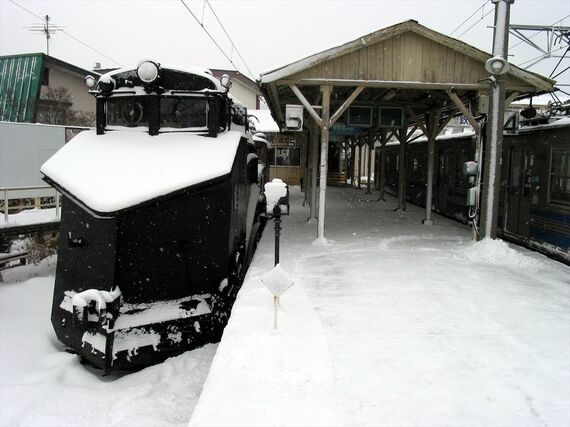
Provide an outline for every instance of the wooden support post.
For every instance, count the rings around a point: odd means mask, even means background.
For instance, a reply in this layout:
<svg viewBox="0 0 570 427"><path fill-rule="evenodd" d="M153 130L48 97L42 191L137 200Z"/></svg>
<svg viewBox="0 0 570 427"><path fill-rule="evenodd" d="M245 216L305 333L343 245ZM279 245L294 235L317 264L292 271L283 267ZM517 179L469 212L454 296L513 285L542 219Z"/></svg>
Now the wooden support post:
<svg viewBox="0 0 570 427"><path fill-rule="evenodd" d="M356 176L356 142L353 138L350 142L350 184L353 188L354 186L354 179Z"/></svg>
<svg viewBox="0 0 570 427"><path fill-rule="evenodd" d="M402 127L397 133L397 137L400 143L398 174L398 210L406 210L405 198L406 186L406 143L407 127Z"/></svg>
<svg viewBox="0 0 570 427"><path fill-rule="evenodd" d="M382 129L380 135L381 148L380 155L380 165L379 169L380 175L380 185L379 192L380 190L379 200L385 201L386 169L386 144L388 139L387 137L387 133L386 129Z"/></svg>
<svg viewBox="0 0 570 427"><path fill-rule="evenodd" d="M311 199L311 208L309 221L316 220L318 211L317 200L318 176L318 128L315 122L313 122L311 128L312 129L311 136L311 151L312 155L311 162L312 166L311 175L312 188Z"/></svg>
<svg viewBox="0 0 570 427"><path fill-rule="evenodd" d="M422 222L425 225L433 225L432 212L433 188L434 165L435 153L435 139L438 133L439 119L441 115L441 110L430 111L427 118L426 123L428 143L427 162L426 194L425 209L425 217Z"/></svg>
<svg viewBox="0 0 570 427"><path fill-rule="evenodd" d="M330 115L330 97L332 89L331 86L321 86L322 98L322 104L323 108L322 112L321 133L321 149L320 172L320 188L319 201L318 224L318 230L317 239L325 239L325 211L327 178L328 156L329 135Z"/></svg>
<svg viewBox="0 0 570 427"><path fill-rule="evenodd" d="M366 194L372 194L371 191L371 167L372 149L374 142L374 138L373 133L371 133L367 144L368 151L367 172L367 187Z"/></svg>
<svg viewBox="0 0 570 427"><path fill-rule="evenodd" d="M363 156L362 144L359 144L358 147L358 170L357 183L358 181L357 188L360 189L361 189L361 185L362 167L362 158Z"/></svg>

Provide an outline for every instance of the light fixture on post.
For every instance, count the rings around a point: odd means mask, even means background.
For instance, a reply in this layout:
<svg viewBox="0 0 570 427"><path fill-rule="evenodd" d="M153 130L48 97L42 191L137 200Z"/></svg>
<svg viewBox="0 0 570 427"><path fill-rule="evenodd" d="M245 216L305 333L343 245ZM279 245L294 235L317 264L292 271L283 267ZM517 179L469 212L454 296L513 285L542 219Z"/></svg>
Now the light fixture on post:
<svg viewBox="0 0 570 427"><path fill-rule="evenodd" d="M98 86L101 91L106 93L111 92L115 89L116 85L115 79L108 75L104 75L99 78Z"/></svg>
<svg viewBox="0 0 570 427"><path fill-rule="evenodd" d="M143 83L150 84L154 82L158 79L159 75L160 67L156 62L148 60L144 60L138 63L137 70L137 74L139 78Z"/></svg>
<svg viewBox="0 0 570 427"><path fill-rule="evenodd" d="M227 74L223 74L220 79L220 84L227 90L225 91L229 91L230 87L232 86L232 82L230 78Z"/></svg>
<svg viewBox="0 0 570 427"><path fill-rule="evenodd" d="M91 90L92 89L96 86L97 83L94 77L90 75L88 75L84 78L84 82L87 87Z"/></svg>
<svg viewBox="0 0 570 427"><path fill-rule="evenodd" d="M485 68L488 73L495 75L502 75L508 72L510 67L508 62L503 58L499 56L495 56L488 59L485 64Z"/></svg>

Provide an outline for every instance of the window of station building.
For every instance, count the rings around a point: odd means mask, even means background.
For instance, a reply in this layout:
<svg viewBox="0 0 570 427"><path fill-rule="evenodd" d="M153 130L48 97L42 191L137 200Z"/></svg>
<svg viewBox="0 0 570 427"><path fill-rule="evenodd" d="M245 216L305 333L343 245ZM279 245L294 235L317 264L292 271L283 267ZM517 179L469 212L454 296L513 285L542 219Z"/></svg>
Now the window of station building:
<svg viewBox="0 0 570 427"><path fill-rule="evenodd" d="M300 167L301 161L301 149L293 147L283 147L281 148L275 148L271 150L269 158L272 166Z"/></svg>
<svg viewBox="0 0 570 427"><path fill-rule="evenodd" d="M49 68L45 67L44 67L42 74L41 81L41 85L45 86L49 86Z"/></svg>
<svg viewBox="0 0 570 427"><path fill-rule="evenodd" d="M570 151L566 149L559 149L553 148L551 154L550 182L549 183L549 201L550 203L570 205Z"/></svg>

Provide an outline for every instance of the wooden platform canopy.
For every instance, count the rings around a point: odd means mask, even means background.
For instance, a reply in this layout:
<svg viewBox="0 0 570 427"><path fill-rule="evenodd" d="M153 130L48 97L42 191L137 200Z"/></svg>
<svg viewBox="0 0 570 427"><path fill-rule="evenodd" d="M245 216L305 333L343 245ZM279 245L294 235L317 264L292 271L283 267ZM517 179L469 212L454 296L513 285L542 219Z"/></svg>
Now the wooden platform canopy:
<svg viewBox="0 0 570 427"><path fill-rule="evenodd" d="M340 46L315 54L283 67L261 74L260 85L274 117L282 129L285 128L285 110L287 104L302 104L311 119L305 121L314 137L309 139L309 164L310 176L307 187L311 193L311 216L316 212L316 196L319 134L321 143L318 215L318 238L324 238L325 205L329 130L343 115L350 106L373 106L374 123L367 131L371 141L377 140L384 145L392 134L401 142L399 193L400 208L404 206L405 143L418 128L428 139L428 158L426 210L426 223L431 223L431 196L434 165L435 139L452 117L462 113L480 136L480 127L477 119L483 111L481 97L487 94L492 83L489 73L485 69L485 63L491 55L467 44L432 30L413 20L409 20L377 31ZM554 91L555 81L512 65L504 78L507 103L526 96ZM399 128L391 129L380 126L377 117L380 107L400 107L405 115Z"/></svg>

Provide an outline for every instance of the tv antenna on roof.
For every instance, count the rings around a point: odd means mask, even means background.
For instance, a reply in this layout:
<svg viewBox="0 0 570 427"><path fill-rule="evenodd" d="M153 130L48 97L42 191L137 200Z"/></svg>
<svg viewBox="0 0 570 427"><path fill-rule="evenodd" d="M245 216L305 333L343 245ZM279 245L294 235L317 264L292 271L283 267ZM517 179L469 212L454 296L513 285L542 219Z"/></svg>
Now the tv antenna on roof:
<svg viewBox="0 0 570 427"><path fill-rule="evenodd" d="M63 31L63 27L57 26L50 23L50 19L49 15L45 15L44 23L40 24L35 24L29 27L24 27L35 33L39 35L45 35L46 39L46 54L49 55L49 47L51 35L59 31Z"/></svg>

